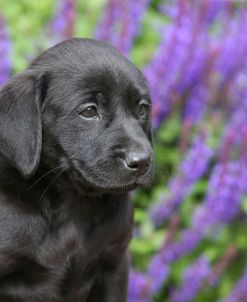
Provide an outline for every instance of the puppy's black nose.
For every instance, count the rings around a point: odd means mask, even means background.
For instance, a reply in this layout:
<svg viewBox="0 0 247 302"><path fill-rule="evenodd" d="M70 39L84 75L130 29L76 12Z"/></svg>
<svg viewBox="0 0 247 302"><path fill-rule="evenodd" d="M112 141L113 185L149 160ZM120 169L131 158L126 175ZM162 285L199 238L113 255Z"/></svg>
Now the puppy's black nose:
<svg viewBox="0 0 247 302"><path fill-rule="evenodd" d="M144 152L141 153L133 152L127 154L125 160L127 164L128 168L130 168L137 176L141 176L145 174L147 171L150 165L150 155Z"/></svg>

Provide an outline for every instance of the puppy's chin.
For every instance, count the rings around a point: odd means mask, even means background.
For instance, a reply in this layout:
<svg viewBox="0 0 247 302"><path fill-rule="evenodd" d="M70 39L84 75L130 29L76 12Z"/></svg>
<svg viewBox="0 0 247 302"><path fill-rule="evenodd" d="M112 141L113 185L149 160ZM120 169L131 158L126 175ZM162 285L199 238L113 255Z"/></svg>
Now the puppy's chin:
<svg viewBox="0 0 247 302"><path fill-rule="evenodd" d="M110 193L114 194L130 192L134 190L139 186L146 187L150 187L153 177L153 165L150 166L150 168L145 175L139 177L132 175L127 175L123 174L121 177L121 170L113 172L112 176L109 172L101 172L100 174L90 170L86 171L84 166L82 169L81 163L77 161L73 161L73 165L70 170L68 174L70 181L80 194L85 195L98 195L106 193ZM113 175L119 176L117 177Z"/></svg>
<svg viewBox="0 0 247 302"><path fill-rule="evenodd" d="M113 186L108 186L103 183L102 184L93 182L89 179L87 179L84 177L80 175L75 176L76 172L74 175L70 175L70 179L74 186L80 194L85 195L99 195L107 193L113 193L111 194L118 193L127 193L136 189L138 185L136 182L131 183L127 184L116 184Z"/></svg>
<svg viewBox="0 0 247 302"><path fill-rule="evenodd" d="M148 178L144 176L139 178L134 179L133 181L128 183L124 183L122 182L121 184L115 183L116 184L110 186L104 183L95 182L90 179L91 178L86 177L79 172L78 171L74 171L74 173L69 173L69 178L71 182L78 192L83 195L99 195L107 193L116 194L123 193L127 193L132 191L136 189L138 186L147 187L150 185L150 181L148 181L149 177Z"/></svg>
<svg viewBox="0 0 247 302"><path fill-rule="evenodd" d="M113 188L107 188L94 186L86 185L83 183L75 182L73 183L77 191L82 195L93 195L93 196L105 194L109 193L110 194L119 194L128 193L136 189L138 185L134 184L132 185L119 187Z"/></svg>

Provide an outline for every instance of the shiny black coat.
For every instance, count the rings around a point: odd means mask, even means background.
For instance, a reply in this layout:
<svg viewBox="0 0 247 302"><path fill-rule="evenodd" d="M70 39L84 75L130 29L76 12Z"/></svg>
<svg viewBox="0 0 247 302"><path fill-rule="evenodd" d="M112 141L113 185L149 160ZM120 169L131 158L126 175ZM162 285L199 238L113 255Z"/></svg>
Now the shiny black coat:
<svg viewBox="0 0 247 302"><path fill-rule="evenodd" d="M128 192L140 185L149 185L153 175L153 159L151 142L150 111L150 98L145 80L139 70L113 48L102 42L84 39L72 39L48 50L35 60L27 70L17 76L0 91L0 302L70 302L126 302L129 259L127 249L131 236L133 220L133 206L129 199Z"/></svg>

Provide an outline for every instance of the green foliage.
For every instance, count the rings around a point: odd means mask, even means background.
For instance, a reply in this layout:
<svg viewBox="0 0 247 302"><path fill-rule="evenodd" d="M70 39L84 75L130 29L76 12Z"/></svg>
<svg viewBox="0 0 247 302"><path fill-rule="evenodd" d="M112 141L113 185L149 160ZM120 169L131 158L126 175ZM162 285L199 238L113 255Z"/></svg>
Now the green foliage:
<svg viewBox="0 0 247 302"><path fill-rule="evenodd" d="M24 0L14 0L10 1L4 0L0 0L0 9L2 14L7 22L11 41L13 41L12 50L13 73L15 73L25 69L28 64L38 53L51 45L47 38L47 33L49 33L49 27L56 11L57 5L57 1L51 0L34 1ZM75 36L82 37L91 37L96 24L99 19L99 14L107 0L88 0L78 1L75 29Z"/></svg>
<svg viewBox="0 0 247 302"><path fill-rule="evenodd" d="M14 72L16 72L24 69L27 65L28 60L32 57L32 55L35 51L35 42L37 38L40 34L44 27L51 19L54 13L55 2L47 0L37 1L30 1L26 0L12 1L0 0L0 4L1 12L5 18L8 25L10 37L13 42L12 53L12 59Z"/></svg>

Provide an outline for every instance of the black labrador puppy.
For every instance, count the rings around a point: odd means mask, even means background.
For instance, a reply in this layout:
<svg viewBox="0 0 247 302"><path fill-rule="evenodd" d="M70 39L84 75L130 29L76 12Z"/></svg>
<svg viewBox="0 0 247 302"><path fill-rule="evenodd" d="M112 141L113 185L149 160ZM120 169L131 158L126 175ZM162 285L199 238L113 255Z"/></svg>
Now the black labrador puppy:
<svg viewBox="0 0 247 302"><path fill-rule="evenodd" d="M27 70L17 76L0 91L0 302L7 302L124 302L127 298L128 260L127 247L131 237L133 210L128 194L139 185L149 185L153 174L153 158L151 142L150 115L150 97L146 82L140 71L112 47L102 42L86 39L72 39L49 49L37 58Z"/></svg>

